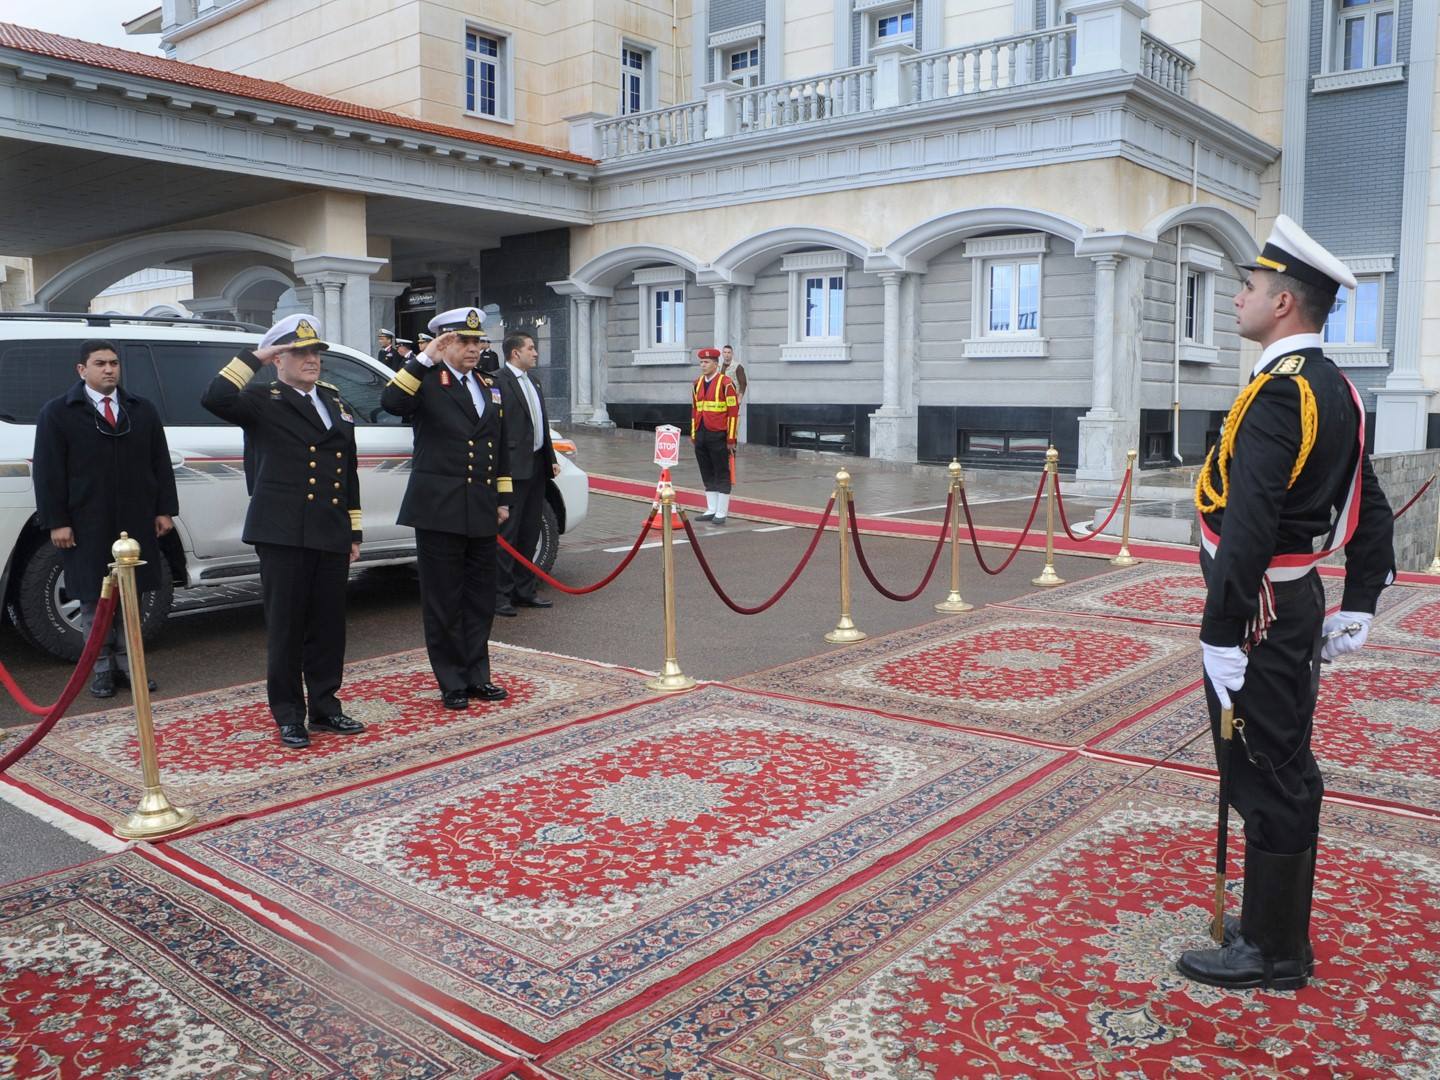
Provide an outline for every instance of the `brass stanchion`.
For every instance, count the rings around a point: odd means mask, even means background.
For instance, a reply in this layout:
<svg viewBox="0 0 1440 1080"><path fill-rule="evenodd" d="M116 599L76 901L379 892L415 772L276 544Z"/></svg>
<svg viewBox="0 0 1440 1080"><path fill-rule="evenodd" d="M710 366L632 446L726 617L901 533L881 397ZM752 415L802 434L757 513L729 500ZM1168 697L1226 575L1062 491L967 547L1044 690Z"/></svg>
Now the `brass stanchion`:
<svg viewBox="0 0 1440 1080"><path fill-rule="evenodd" d="M1054 541L1056 496L1058 481L1058 450L1052 445L1046 452L1045 470L1049 481L1049 492L1047 504L1046 563L1039 577L1032 579L1032 584L1043 587L1057 586L1063 584L1064 580L1056 573L1054 565Z"/></svg>
<svg viewBox="0 0 1440 1080"><path fill-rule="evenodd" d="M961 613L974 610L974 605L964 601L960 592L960 518L962 511L959 493L964 487L963 469L956 458L948 465L949 481L949 495L951 503L951 531L950 590L945 600L934 605L934 611L942 613Z"/></svg>
<svg viewBox="0 0 1440 1080"><path fill-rule="evenodd" d="M645 683L650 690L662 693L681 692L694 687L697 683L682 672L678 660L675 612L675 581L673 548L674 526L674 489L667 475L662 479L659 490L661 507L665 657L661 674Z"/></svg>
<svg viewBox="0 0 1440 1080"><path fill-rule="evenodd" d="M840 594L840 615L835 629L825 634L824 639L830 643L854 643L865 639L867 635L856 627L851 616L851 588L850 584L848 516L850 512L852 499L850 489L851 475L843 469L836 474L835 502L839 520Z"/></svg>
<svg viewBox="0 0 1440 1080"><path fill-rule="evenodd" d="M1420 572L1430 575L1440 575L1440 505L1437 505L1437 512L1435 538L1435 553L1431 563Z"/></svg>
<svg viewBox="0 0 1440 1080"><path fill-rule="evenodd" d="M193 811L171 805L160 783L141 627L141 610L135 575L136 568L144 564L140 557L140 544L123 532L111 548L115 562L111 564L119 586L137 728L144 791L136 809L125 821L114 828L115 835L128 839L145 839L169 834L190 825L194 819Z"/></svg>
<svg viewBox="0 0 1440 1080"><path fill-rule="evenodd" d="M1125 501L1123 516L1121 546L1117 555L1110 560L1112 565L1123 567L1134 566L1140 561L1131 555L1128 547L1134 491L1134 470L1138 451L1133 448L1127 451L1127 467Z"/></svg>

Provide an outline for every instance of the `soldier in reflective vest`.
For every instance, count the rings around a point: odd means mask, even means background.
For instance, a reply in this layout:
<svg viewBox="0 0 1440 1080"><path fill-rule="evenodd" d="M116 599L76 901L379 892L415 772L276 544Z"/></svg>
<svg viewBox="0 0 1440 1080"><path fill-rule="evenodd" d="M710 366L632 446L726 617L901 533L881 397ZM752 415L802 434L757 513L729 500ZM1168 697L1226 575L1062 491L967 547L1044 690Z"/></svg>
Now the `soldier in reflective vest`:
<svg viewBox="0 0 1440 1080"><path fill-rule="evenodd" d="M1190 979L1225 988L1299 989L1313 970L1309 925L1323 783L1310 744L1322 662L1363 646L1381 592L1393 579L1392 513L1365 452L1365 415L1360 395L1323 351L1322 330L1340 287L1355 288L1352 272L1283 214L1235 300L1241 335L1264 347L1250 382L1239 394L1197 481L1196 500L1202 523L1201 567L1208 587L1200 634L1211 727L1217 733L1221 708L1233 705L1244 735L1228 744L1216 739L1217 753L1227 747L1231 803L1244 819L1246 842L1242 917L1227 921L1222 948L1184 952L1177 967ZM1347 556L1341 612L1327 619L1317 563L1342 547Z"/></svg>
<svg viewBox="0 0 1440 1080"><path fill-rule="evenodd" d="M718 371L719 349L708 348L697 351L702 373L692 387L691 437L706 494L707 512L697 519L723 526L727 522L730 495L734 479L734 460L739 414L737 389L732 379Z"/></svg>

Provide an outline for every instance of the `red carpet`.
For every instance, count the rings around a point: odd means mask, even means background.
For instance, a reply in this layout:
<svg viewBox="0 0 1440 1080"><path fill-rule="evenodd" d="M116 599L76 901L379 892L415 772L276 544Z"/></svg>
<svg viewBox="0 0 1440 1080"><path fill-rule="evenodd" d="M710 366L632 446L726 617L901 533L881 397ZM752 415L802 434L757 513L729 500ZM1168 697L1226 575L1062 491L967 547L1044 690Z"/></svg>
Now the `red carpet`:
<svg viewBox="0 0 1440 1080"><path fill-rule="evenodd" d="M277 1080L300 1077L473 1079L501 1063L435 1020L426 1020L348 979L287 938L257 925L233 907L162 870L137 853L127 853L0 889L0 1075L19 1078L142 1078L158 1080Z"/></svg>
<svg viewBox="0 0 1440 1080"><path fill-rule="evenodd" d="M1440 588L1427 589L1399 587L1388 589L1383 593L1379 610L1369 638L1371 644L1440 652Z"/></svg>
<svg viewBox="0 0 1440 1080"><path fill-rule="evenodd" d="M1440 816L1440 655L1394 649L1368 648L1324 668L1311 745L1323 771L1327 793L1406 806ZM1164 759L1213 771L1215 763L1202 691L1197 690L1174 703L1144 717L1100 743L1099 749L1146 758Z"/></svg>
<svg viewBox="0 0 1440 1080"><path fill-rule="evenodd" d="M1082 745L1139 712L1198 682L1200 670L1193 630L1055 614L992 609L875 638L748 677L739 686L813 698L1069 746Z"/></svg>
<svg viewBox="0 0 1440 1080"><path fill-rule="evenodd" d="M554 656L493 646L494 676L512 695L501 703L474 703L466 712L444 710L424 652L416 651L349 664L341 694L347 714L368 724L366 732L352 737L317 732L308 750L298 752L279 745L262 682L156 703L154 713L162 781L172 802L191 808L205 827L238 815L253 814L600 713L649 695L640 676L625 671ZM135 809L141 789L133 710L126 708L62 720L36 749L8 772L7 781L65 811L105 828Z"/></svg>
<svg viewBox="0 0 1440 1080"><path fill-rule="evenodd" d="M1056 760L1054 752L920 724L711 687L506 746L394 780L176 841L167 848L186 865L218 873L316 933L352 943L430 986L446 1007L523 1048L532 1050L668 984L688 968L707 966L722 949L791 917L798 907L846 882Z"/></svg>
<svg viewBox="0 0 1440 1080"><path fill-rule="evenodd" d="M988 812L969 820L864 884L757 941L742 953L592 1037L540 1058L548 1073L569 1078L795 1077L951 1080L994 1077L1431 1077L1440 1047L1435 1011L1440 989L1434 944L1440 909L1440 828L1378 812L1330 808L1325 819L1313 928L1317 970L1312 986L1296 994L1225 993L1182 980L1171 967L1178 949L1205 945L1212 869L1213 785L1200 779L1076 761Z"/></svg>

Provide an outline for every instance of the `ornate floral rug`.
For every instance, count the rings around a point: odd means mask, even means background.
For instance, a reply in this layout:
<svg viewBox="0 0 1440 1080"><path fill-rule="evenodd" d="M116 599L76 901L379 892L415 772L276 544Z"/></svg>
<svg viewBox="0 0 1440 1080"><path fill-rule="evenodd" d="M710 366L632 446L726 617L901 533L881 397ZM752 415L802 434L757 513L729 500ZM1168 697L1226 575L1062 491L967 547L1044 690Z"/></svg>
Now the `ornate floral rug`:
<svg viewBox="0 0 1440 1080"><path fill-rule="evenodd" d="M1193 630L1068 615L996 609L885 635L746 677L737 685L1008 734L1070 746L1083 745L1141 711L1198 683L1202 671Z"/></svg>
<svg viewBox="0 0 1440 1080"><path fill-rule="evenodd" d="M444 710L424 651L413 651L349 664L341 694L346 712L368 726L359 736L313 733L311 748L296 752L279 744L262 682L154 703L154 717L162 782L172 802L191 808L204 826L239 815L253 814L598 714L650 695L639 674L547 654L494 646L491 653L495 680L511 692L503 703L474 702L467 711ZM63 719L38 747L12 768L4 781L103 828L135 809L141 790L134 712L129 708Z"/></svg>
<svg viewBox="0 0 1440 1080"><path fill-rule="evenodd" d="M1378 612L1368 640L1368 644L1440 652L1440 587L1397 586L1385 590L1382 594Z"/></svg>
<svg viewBox="0 0 1440 1080"><path fill-rule="evenodd" d="M523 1050L532 1050L713 963L718 954L873 870L966 812L1032 780L1060 759L1054 751L916 723L710 686L346 793L175 841L166 851L185 865L217 874L319 937L348 942L431 987L442 1005Z"/></svg>
<svg viewBox="0 0 1440 1080"><path fill-rule="evenodd" d="M539 1060L556 1077L711 1080L740 1076L795 1080L981 1080L1005 1077L1427 1077L1440 1054L1440 963L1434 927L1440 918L1440 826L1372 810L1326 807L1312 927L1317 977L1300 993L1223 992L1181 979L1171 964L1183 948L1206 947L1213 865L1214 784L1205 778L1074 760L1005 802L969 819L842 896L835 897L664 997L646 1002L605 1029L558 1046ZM1238 885L1229 908L1240 911Z"/></svg>
<svg viewBox="0 0 1440 1080"><path fill-rule="evenodd" d="M1198 627L1204 610L1206 587L1197 565L1147 563L1036 592L992 607L1051 612L1065 612ZM1324 580L1328 608L1339 604L1344 582L1327 576Z"/></svg>
<svg viewBox="0 0 1440 1080"><path fill-rule="evenodd" d="M504 1060L481 1051L440 1022L399 1007L326 965L280 934L262 928L200 888L178 879L133 851L0 889L0 1076L18 1077L196 1080L213 1077L258 1080L303 1077L393 1077L474 1080Z"/></svg>
<svg viewBox="0 0 1440 1080"><path fill-rule="evenodd" d="M1323 772L1327 792L1422 810L1440 817L1440 655L1401 650L1367 648L1324 667L1311 745ZM1098 749L1214 770L1215 762L1202 689L1142 718L1099 744Z"/></svg>

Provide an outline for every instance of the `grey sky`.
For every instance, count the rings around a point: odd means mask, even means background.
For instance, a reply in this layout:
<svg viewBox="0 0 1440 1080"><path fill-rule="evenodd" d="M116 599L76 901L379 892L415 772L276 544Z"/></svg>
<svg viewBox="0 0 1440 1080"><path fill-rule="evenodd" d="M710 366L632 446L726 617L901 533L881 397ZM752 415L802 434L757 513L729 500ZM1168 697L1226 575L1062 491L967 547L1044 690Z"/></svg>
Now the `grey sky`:
<svg viewBox="0 0 1440 1080"><path fill-rule="evenodd" d="M0 20L85 40L145 53L159 54L159 35L127 36L122 28L122 23L158 6L158 0L49 0L41 4L33 0L0 0Z"/></svg>

